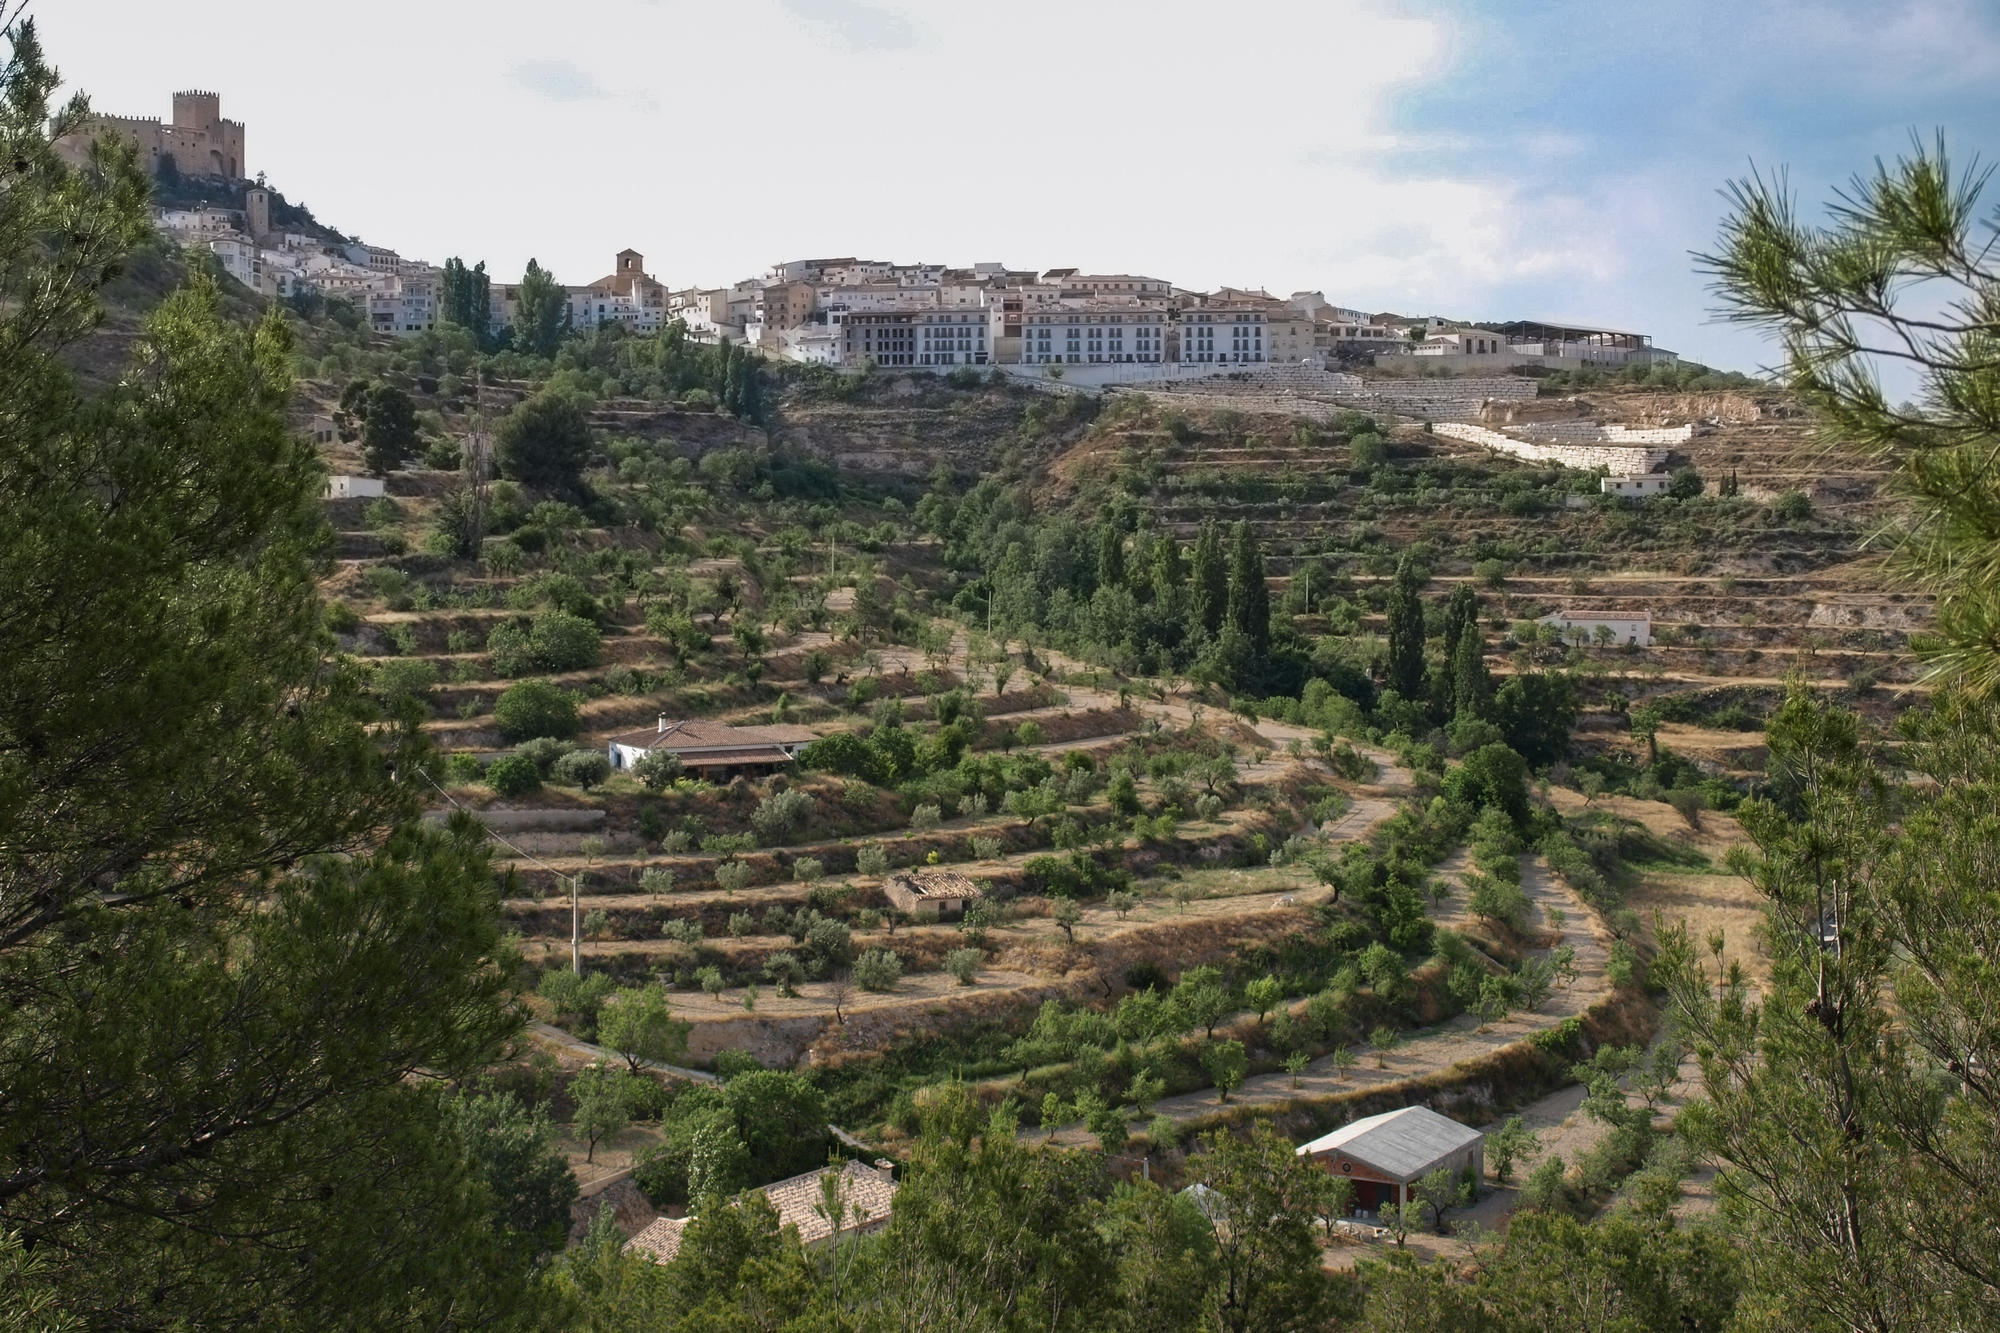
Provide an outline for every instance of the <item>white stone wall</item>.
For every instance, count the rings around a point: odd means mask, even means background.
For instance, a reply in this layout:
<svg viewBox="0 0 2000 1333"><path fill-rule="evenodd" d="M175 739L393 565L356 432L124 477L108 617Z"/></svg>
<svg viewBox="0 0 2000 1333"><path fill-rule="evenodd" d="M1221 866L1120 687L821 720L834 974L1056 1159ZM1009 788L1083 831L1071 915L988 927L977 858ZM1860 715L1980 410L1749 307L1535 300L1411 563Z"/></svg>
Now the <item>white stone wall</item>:
<svg viewBox="0 0 2000 1333"><path fill-rule="evenodd" d="M1543 444L1520 440L1491 429L1466 423L1438 422L1433 426L1434 434L1479 445L1526 461L1551 462L1583 470L1605 468L1613 475L1640 475L1654 471L1667 460L1666 450L1577 445Z"/></svg>
<svg viewBox="0 0 2000 1333"><path fill-rule="evenodd" d="M1693 424L1664 428L1643 428L1575 421L1516 423L1513 428L1519 435L1541 442L1554 443L1646 445L1651 444L1670 445L1684 443L1694 438Z"/></svg>

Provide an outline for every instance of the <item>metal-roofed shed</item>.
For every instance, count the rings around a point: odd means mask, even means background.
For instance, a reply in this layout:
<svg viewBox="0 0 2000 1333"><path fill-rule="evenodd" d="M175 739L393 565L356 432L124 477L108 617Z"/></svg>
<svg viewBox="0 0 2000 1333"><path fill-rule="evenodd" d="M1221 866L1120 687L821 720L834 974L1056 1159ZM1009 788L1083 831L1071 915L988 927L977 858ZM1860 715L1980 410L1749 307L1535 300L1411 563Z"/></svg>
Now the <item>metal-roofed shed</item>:
<svg viewBox="0 0 2000 1333"><path fill-rule="evenodd" d="M1310 1159L1327 1171L1356 1181L1355 1207L1368 1213L1386 1204L1408 1202L1409 1187L1434 1170L1471 1171L1476 1179L1483 1171L1483 1134L1422 1106L1413 1106L1357 1120L1297 1148L1296 1155Z"/></svg>

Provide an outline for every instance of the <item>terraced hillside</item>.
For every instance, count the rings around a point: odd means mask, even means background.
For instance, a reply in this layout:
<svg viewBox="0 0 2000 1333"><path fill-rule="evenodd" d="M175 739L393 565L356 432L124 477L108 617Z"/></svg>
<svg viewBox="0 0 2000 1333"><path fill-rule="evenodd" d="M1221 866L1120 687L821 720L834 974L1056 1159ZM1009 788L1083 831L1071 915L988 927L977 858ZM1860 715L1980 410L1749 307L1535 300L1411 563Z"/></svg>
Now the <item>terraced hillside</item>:
<svg viewBox="0 0 2000 1333"><path fill-rule="evenodd" d="M1599 495L1596 477L1573 469L1524 464L1428 431L1422 422L1350 412L1317 423L1283 412L1198 408L1199 430L1174 393L1127 401L1053 468L1058 487L1123 492L1183 538L1207 518L1249 521L1296 611L1322 607L1332 622L1366 630L1379 626L1379 588L1403 552L1418 552L1440 591L1466 581L1482 590L1494 628L1529 637L1518 625L1553 612L1652 615L1657 644L1643 652L1587 654L1619 674L1686 686L1773 682L1796 670L1828 684L1912 681L1907 638L1929 622L1927 599L1895 588L1864 541L1891 509L1879 468L1826 454L1788 400L1776 392L1699 394L1622 389L1549 400L1486 403L1479 411L1496 424L1557 419L1695 426L1694 437L1671 451L1668 467L1695 470L1707 492L1699 498L1622 501ZM1198 396L1203 403L1262 400L1255 386L1221 381ZM1352 436L1369 436L1357 457Z"/></svg>

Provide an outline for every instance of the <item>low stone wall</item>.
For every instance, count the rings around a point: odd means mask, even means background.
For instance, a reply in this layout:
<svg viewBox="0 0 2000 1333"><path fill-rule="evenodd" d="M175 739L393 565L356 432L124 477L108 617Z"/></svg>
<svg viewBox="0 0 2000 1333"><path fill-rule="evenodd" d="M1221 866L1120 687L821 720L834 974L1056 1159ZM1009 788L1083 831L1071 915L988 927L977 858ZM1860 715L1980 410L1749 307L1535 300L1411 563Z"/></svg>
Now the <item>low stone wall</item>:
<svg viewBox="0 0 2000 1333"><path fill-rule="evenodd" d="M1434 434L1475 444L1527 461L1554 463L1587 471L1602 467L1612 474L1622 476L1641 475L1654 471L1667 460L1666 450L1538 443L1521 440L1484 427L1463 423L1442 422L1434 426Z"/></svg>

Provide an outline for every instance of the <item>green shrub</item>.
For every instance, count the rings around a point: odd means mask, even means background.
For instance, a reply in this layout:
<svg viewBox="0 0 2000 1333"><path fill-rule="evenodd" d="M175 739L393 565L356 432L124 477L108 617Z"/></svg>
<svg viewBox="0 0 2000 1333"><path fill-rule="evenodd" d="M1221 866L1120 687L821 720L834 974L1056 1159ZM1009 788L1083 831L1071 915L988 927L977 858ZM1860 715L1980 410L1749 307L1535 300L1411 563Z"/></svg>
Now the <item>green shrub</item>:
<svg viewBox="0 0 2000 1333"><path fill-rule="evenodd" d="M795 787L769 794L758 806L751 816L751 825L759 841L767 845L780 844L795 841L805 833L815 812L815 803L809 795Z"/></svg>
<svg viewBox="0 0 2000 1333"><path fill-rule="evenodd" d="M532 760L514 753L495 760L487 769L485 775L486 782L500 795L508 797L520 796L541 787L541 772Z"/></svg>
<svg viewBox="0 0 2000 1333"><path fill-rule="evenodd" d="M733 893L748 887L753 876L753 871L749 864L739 861L730 861L719 864L714 872L717 885L726 892Z"/></svg>
<svg viewBox="0 0 2000 1333"><path fill-rule="evenodd" d="M542 610L526 627L515 621L501 622L490 631L486 647L496 671L503 675L516 675L528 670L557 671L579 670L596 665L601 655L601 637L596 626L586 618L558 609Z"/></svg>
<svg viewBox="0 0 2000 1333"><path fill-rule="evenodd" d="M593 750L577 750L563 755L552 765L552 774L556 782L587 790L605 781L611 772L607 755Z"/></svg>
<svg viewBox="0 0 2000 1333"><path fill-rule="evenodd" d="M955 978L960 985L968 986L973 984L984 959L983 953L976 948L964 947L949 951L944 960L944 971Z"/></svg>
<svg viewBox="0 0 2000 1333"><path fill-rule="evenodd" d="M865 951L854 961L853 972L855 981L866 990L880 992L893 991L902 974L902 964L897 955L886 949L877 948Z"/></svg>
<svg viewBox="0 0 2000 1333"><path fill-rule="evenodd" d="M495 704L494 718L502 735L511 740L523 740L540 737L564 738L573 737L581 727L576 701L571 695L546 680L526 680L509 687Z"/></svg>
<svg viewBox="0 0 2000 1333"><path fill-rule="evenodd" d="M885 874L889 868L888 852L880 845L871 843L860 848L856 855L857 872L863 875L878 876Z"/></svg>

